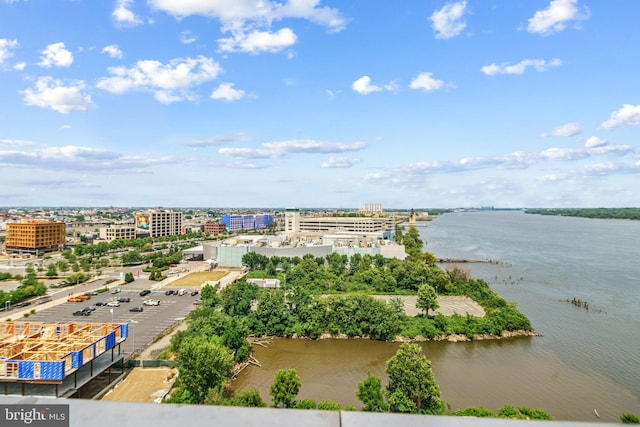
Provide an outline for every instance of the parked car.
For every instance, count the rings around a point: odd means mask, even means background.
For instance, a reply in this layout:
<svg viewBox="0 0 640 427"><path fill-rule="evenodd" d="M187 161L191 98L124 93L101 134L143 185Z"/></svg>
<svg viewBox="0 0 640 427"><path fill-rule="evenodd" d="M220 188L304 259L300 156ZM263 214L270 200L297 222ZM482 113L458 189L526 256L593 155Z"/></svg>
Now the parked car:
<svg viewBox="0 0 640 427"><path fill-rule="evenodd" d="M193 304L196 305L201 305L202 303L200 299L195 299L197 300L194 300Z"/></svg>
<svg viewBox="0 0 640 427"><path fill-rule="evenodd" d="M147 295L151 293L151 291L147 289L144 290L139 293L140 297L141 295L142 297Z"/></svg>
<svg viewBox="0 0 640 427"><path fill-rule="evenodd" d="M77 297L71 297L66 300L69 302L83 302L84 300L84 299Z"/></svg>
<svg viewBox="0 0 640 427"><path fill-rule="evenodd" d="M165 295L170 296L168 295L173 295L174 293L174 291L172 290L167 290L165 293Z"/></svg>
<svg viewBox="0 0 640 427"><path fill-rule="evenodd" d="M94 296L98 295L98 293L94 291L88 291L90 292L86 292L84 295L90 296Z"/></svg>
<svg viewBox="0 0 640 427"><path fill-rule="evenodd" d="M107 304L107 302L103 301L99 301L95 303L95 306L106 306Z"/></svg>
<svg viewBox="0 0 640 427"><path fill-rule="evenodd" d="M89 311L78 310L78 311L73 312L73 315L76 316L88 316L92 313Z"/></svg>
<svg viewBox="0 0 640 427"><path fill-rule="evenodd" d="M111 294L116 294L121 292L122 291L118 288L115 288L111 290Z"/></svg>
<svg viewBox="0 0 640 427"><path fill-rule="evenodd" d="M178 295L183 296L181 295L185 295L187 292L187 290L183 288L184 289L180 289L178 292Z"/></svg>
<svg viewBox="0 0 640 427"><path fill-rule="evenodd" d="M111 301L106 304L109 307L118 307L120 306L120 302L118 301Z"/></svg>
<svg viewBox="0 0 640 427"><path fill-rule="evenodd" d="M118 302L127 303L131 301L132 300L128 297L119 297L117 300Z"/></svg>
<svg viewBox="0 0 640 427"><path fill-rule="evenodd" d="M191 292L191 296L195 296L198 295L199 291L195 290Z"/></svg>
<svg viewBox="0 0 640 427"><path fill-rule="evenodd" d="M143 302L143 305L152 306L156 306L160 305L160 301L158 300L148 299Z"/></svg>
<svg viewBox="0 0 640 427"><path fill-rule="evenodd" d="M86 311L90 312L95 310L97 308L93 306L87 306L82 309L82 311Z"/></svg>
<svg viewBox="0 0 640 427"><path fill-rule="evenodd" d="M15 307L18 308L25 307L31 304L31 302L25 301L23 302L22 302L15 304Z"/></svg>
<svg viewBox="0 0 640 427"><path fill-rule="evenodd" d="M82 294L84 295L80 295L76 297L79 298L83 300L87 300L91 298L91 296L90 295Z"/></svg>
<svg viewBox="0 0 640 427"><path fill-rule="evenodd" d="M143 307L138 306L134 306L129 309L130 312L141 312L143 311Z"/></svg>

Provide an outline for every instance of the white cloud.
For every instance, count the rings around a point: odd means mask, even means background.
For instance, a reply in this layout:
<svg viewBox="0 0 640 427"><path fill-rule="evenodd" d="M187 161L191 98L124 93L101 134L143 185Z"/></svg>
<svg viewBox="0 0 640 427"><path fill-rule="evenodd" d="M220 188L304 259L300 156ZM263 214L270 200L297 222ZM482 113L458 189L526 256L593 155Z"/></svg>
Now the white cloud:
<svg viewBox="0 0 640 427"><path fill-rule="evenodd" d="M187 30L188 31L183 31L180 35L181 42L184 44L189 44L193 43L198 40L197 39L197 38L191 31Z"/></svg>
<svg viewBox="0 0 640 427"><path fill-rule="evenodd" d="M332 31L341 31L346 25L346 20L338 9L320 6L320 0L290 0L284 3L268 1L242 0L190 0L186 1L164 0L148 0L149 4L154 8L170 14L178 18L194 15L200 15L219 19L225 26L244 27L247 22L257 25L264 25L276 20L291 18L305 19L327 27Z"/></svg>
<svg viewBox="0 0 640 427"><path fill-rule="evenodd" d="M135 26L139 25L143 23L130 9L133 0L118 0L115 8L112 15L116 21L123 24Z"/></svg>
<svg viewBox="0 0 640 427"><path fill-rule="evenodd" d="M354 81L352 85L352 89L357 92L364 95L383 90L383 88L379 86L371 84L371 78L365 75Z"/></svg>
<svg viewBox="0 0 640 427"><path fill-rule="evenodd" d="M607 144L606 140L604 140L596 136L591 136L591 137L587 139L584 145L587 148L592 148L601 147L607 145Z"/></svg>
<svg viewBox="0 0 640 427"><path fill-rule="evenodd" d="M545 133L540 134L541 137L560 136L564 137L568 137L576 135L581 133L582 129L578 123L566 123L566 124L555 127L551 132Z"/></svg>
<svg viewBox="0 0 640 427"><path fill-rule="evenodd" d="M244 90L233 89L234 83L223 83L211 93L211 99L230 101L241 100L246 95Z"/></svg>
<svg viewBox="0 0 640 427"><path fill-rule="evenodd" d="M199 148L204 147L215 146L238 142L250 140L249 136L244 134L231 134L233 135L220 136L203 139L192 140L188 142L184 143L184 145L194 148Z"/></svg>
<svg viewBox="0 0 640 427"><path fill-rule="evenodd" d="M156 158L149 156L128 156L109 150L98 148L69 145L57 147L40 147L29 150L0 150L0 164L15 166L35 167L46 170L83 171L109 171L139 169L161 164L176 164L180 159L165 157Z"/></svg>
<svg viewBox="0 0 640 427"><path fill-rule="evenodd" d="M7 59L12 58L13 54L12 50L17 48L19 45L17 40L11 40L2 38L0 41L0 66L2 66Z"/></svg>
<svg viewBox="0 0 640 427"><path fill-rule="evenodd" d="M107 54L112 58L117 58L119 59L123 57L123 53L120 49L117 44L113 44L104 47L101 52Z"/></svg>
<svg viewBox="0 0 640 427"><path fill-rule="evenodd" d="M17 63L12 67L16 70L24 70L26 67L26 63L24 62L21 62Z"/></svg>
<svg viewBox="0 0 640 427"><path fill-rule="evenodd" d="M578 0L552 0L547 9L536 11L533 17L528 20L527 30L531 33L537 33L543 35L547 35L564 30L570 21L578 21L588 19L589 13L587 9L581 15L577 6Z"/></svg>
<svg viewBox="0 0 640 427"><path fill-rule="evenodd" d="M55 80L50 77L40 77L36 83L35 89L28 89L21 92L24 96L24 103L27 105L37 106L43 108L50 108L63 114L66 114L73 111L85 111L94 105L90 96L84 93L85 85L83 81L72 82L69 86L64 86L61 81Z"/></svg>
<svg viewBox="0 0 640 427"><path fill-rule="evenodd" d="M219 153L235 157L248 158L279 158L284 157L289 154L325 154L349 152L362 150L368 146L365 142L341 143L329 142L306 139L307 140L296 140L280 141L263 143L260 148L222 148L218 150Z"/></svg>
<svg viewBox="0 0 640 427"><path fill-rule="evenodd" d="M481 71L486 75L509 74L523 74L527 68L532 67L537 71L541 72L546 70L551 67L556 67L562 64L561 60L557 59L553 59L547 62L547 61L540 59L525 59L516 64L511 64L507 62L499 65L494 63L493 64L481 67Z"/></svg>
<svg viewBox="0 0 640 427"><path fill-rule="evenodd" d="M232 31L232 37L218 39L220 50L224 52L245 52L255 54L262 52L267 52L276 53L295 44L297 40L295 33L290 28L284 28L274 32L253 30L247 34L243 31Z"/></svg>
<svg viewBox="0 0 640 427"><path fill-rule="evenodd" d="M538 152L529 153L520 151L501 155L482 157L472 157L464 158L458 161L437 161L419 162L377 173L367 175L364 179L375 180L384 180L390 182L423 175L430 175L438 173L458 173L479 170L493 169L502 170L526 169L543 162L565 162L576 161L604 155L621 157L634 152L632 146L622 145L614 146L601 145L590 147L584 147L575 149L563 148L551 148Z"/></svg>
<svg viewBox="0 0 640 427"><path fill-rule="evenodd" d="M268 52L278 52L296 43L297 37L290 28L283 28L276 31L271 29L272 23L291 18L304 19L326 27L332 32L340 31L345 28L347 22L338 9L319 5L321 0L289 0L285 2L246 0L192 0L186 1L164 0L147 0L151 7L172 15L178 19L194 15L198 15L219 19L222 25L221 31L231 36L218 39L220 50L226 52L247 52L251 53Z"/></svg>
<svg viewBox="0 0 640 427"><path fill-rule="evenodd" d="M423 90L429 92L437 90L444 86L444 81L433 78L433 74L429 72L422 72L415 78L411 82L409 87L412 89L418 89Z"/></svg>
<svg viewBox="0 0 640 427"><path fill-rule="evenodd" d="M171 60L167 65L155 60L140 60L133 66L129 68L122 66L109 68L109 72L115 76L102 79L97 83L97 87L110 92L119 94L135 90L151 91L159 102L168 103L194 99L193 95L188 92L189 88L217 78L221 70L220 65L212 59L200 56L196 58L180 58Z"/></svg>
<svg viewBox="0 0 640 427"><path fill-rule="evenodd" d="M0 139L0 145L9 146L16 146L18 147L31 146L35 145L34 142L26 140L4 139Z"/></svg>
<svg viewBox="0 0 640 427"><path fill-rule="evenodd" d="M466 12L466 1L465 0L447 4L439 10L435 10L429 19L432 21L432 26L436 34L436 38L441 39L448 39L457 36L463 31L466 26L466 22L463 18Z"/></svg>
<svg viewBox="0 0 640 427"><path fill-rule="evenodd" d="M360 159L356 158L330 157L328 160L324 161L321 165L322 168L349 168L360 162Z"/></svg>
<svg viewBox="0 0 640 427"><path fill-rule="evenodd" d="M66 67L70 66L73 62L74 58L72 52L66 49L64 42L58 42L60 43L49 44L45 50L41 51L42 54L41 61L37 64L44 67L50 67L55 66L62 67Z"/></svg>
<svg viewBox="0 0 640 427"><path fill-rule="evenodd" d="M640 105L624 104L619 110L611 113L609 120L603 122L601 126L605 129L613 129L625 125L640 125Z"/></svg>

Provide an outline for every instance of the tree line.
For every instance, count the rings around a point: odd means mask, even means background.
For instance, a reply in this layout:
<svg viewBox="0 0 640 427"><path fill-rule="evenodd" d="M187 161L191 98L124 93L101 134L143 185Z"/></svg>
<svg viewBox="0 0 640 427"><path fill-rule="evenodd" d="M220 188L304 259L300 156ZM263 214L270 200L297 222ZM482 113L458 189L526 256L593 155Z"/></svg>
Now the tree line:
<svg viewBox="0 0 640 427"><path fill-rule="evenodd" d="M526 209L524 213L532 214L566 216L605 219L623 219L640 220L640 208L559 208L557 209Z"/></svg>

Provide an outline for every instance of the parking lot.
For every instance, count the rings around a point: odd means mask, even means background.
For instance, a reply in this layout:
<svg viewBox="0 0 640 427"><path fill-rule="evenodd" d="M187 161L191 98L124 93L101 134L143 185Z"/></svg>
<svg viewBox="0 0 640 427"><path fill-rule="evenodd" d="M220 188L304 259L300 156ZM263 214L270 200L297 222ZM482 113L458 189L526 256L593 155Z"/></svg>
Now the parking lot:
<svg viewBox="0 0 640 427"><path fill-rule="evenodd" d="M165 295L165 289L153 290L147 295L140 297L140 293L144 288L140 287L130 288L126 285L122 287L119 293L103 293L81 302L65 302L43 310L21 320L26 320L53 323L65 323L80 322L103 323L112 322L129 324L129 337L122 347L122 351L126 353L139 352L165 331L186 317L196 306L194 302L200 295L191 296L190 292L198 288L189 289L185 295ZM97 302L108 304L118 300L120 298L129 298L131 302L121 302L119 306L111 307L107 305L101 306L96 306ZM95 307L88 316L79 316L72 314L90 306ZM143 305L144 301L150 299L159 301L159 305L155 306ZM129 311L134 307L141 307L143 311L137 312Z"/></svg>

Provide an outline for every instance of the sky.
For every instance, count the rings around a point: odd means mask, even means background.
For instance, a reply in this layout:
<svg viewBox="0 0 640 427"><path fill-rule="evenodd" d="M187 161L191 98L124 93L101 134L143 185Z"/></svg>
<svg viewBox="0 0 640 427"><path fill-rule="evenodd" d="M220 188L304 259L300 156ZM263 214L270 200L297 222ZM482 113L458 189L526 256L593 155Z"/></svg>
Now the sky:
<svg viewBox="0 0 640 427"><path fill-rule="evenodd" d="M640 27L640 0L405 0L401 1L363 0L0 0L0 206L235 207L359 208L368 203L381 203L384 208L529 207L640 207Z"/></svg>

